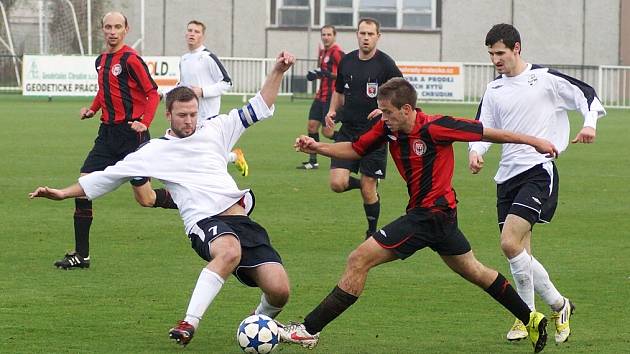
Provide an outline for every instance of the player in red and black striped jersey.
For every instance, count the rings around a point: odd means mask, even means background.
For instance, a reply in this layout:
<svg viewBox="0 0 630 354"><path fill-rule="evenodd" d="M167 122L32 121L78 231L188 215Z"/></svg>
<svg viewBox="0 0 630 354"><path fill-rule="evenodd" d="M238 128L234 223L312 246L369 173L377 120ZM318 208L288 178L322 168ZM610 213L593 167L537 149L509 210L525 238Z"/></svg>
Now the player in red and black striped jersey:
<svg viewBox="0 0 630 354"><path fill-rule="evenodd" d="M332 144L319 143L305 136L297 139L295 147L306 153L314 152L330 157L355 160L388 142L390 152L402 177L406 182L410 199L406 214L377 231L350 254L344 274L336 287L305 319L304 324L290 325L281 334L285 341L297 343L310 347L315 345L323 328L354 303L362 292L370 269L381 264L398 259L405 259L422 248L429 247L436 251L451 269L484 290L513 314L527 324L536 353L542 349L546 342L546 318L542 314L530 310L507 280L498 272L485 266L476 259L466 238L458 227L455 193L451 184L454 166L453 141L485 141L531 145L540 153L554 156L558 151L551 143L543 139L502 130L483 127L478 121L439 115L428 115L415 108L417 94L412 85L403 78L393 78L379 88L378 97L378 106L382 113L382 119L354 142L343 142Z"/></svg>
<svg viewBox="0 0 630 354"><path fill-rule="evenodd" d="M149 139L149 127L154 117L159 101L157 86L150 76L147 66L137 52L123 43L128 30L127 18L121 13L109 12L102 19L102 28L106 44L106 51L96 59L95 66L98 76L98 92L89 108L83 107L80 112L81 119L94 117L96 111L101 110L101 124L93 147L80 170L81 175L102 170L122 159ZM83 198L76 198L74 218L75 242L75 250L65 255L63 259L55 262L55 266L63 269L88 268L90 264L89 249L89 232L92 221L92 202Z"/></svg>
<svg viewBox="0 0 630 354"><path fill-rule="evenodd" d="M325 125L325 117L329 109L332 95L335 89L335 84L337 76L337 68L344 54L340 46L335 42L336 34L336 30L334 26L330 25L326 25L321 28L320 32L322 44L319 49L318 56L318 69L310 70L307 75L307 79L311 81L319 79L320 81L318 90L309 111L307 130L309 136L319 142L319 131L321 126L323 135L329 138L333 138L334 128L330 128ZM308 161L304 162L296 168L300 169L318 169L317 154L310 154Z"/></svg>

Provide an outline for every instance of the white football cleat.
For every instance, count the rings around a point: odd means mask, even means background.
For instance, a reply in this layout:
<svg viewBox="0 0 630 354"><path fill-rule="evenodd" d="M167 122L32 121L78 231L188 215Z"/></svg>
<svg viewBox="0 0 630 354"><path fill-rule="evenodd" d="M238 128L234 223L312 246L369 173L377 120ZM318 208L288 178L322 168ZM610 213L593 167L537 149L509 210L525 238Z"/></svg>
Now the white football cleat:
<svg viewBox="0 0 630 354"><path fill-rule="evenodd" d="M278 331L280 338L281 342L298 344L305 348L312 349L318 344L319 338L319 333L312 335L307 331L302 323L290 323L285 326L279 326Z"/></svg>

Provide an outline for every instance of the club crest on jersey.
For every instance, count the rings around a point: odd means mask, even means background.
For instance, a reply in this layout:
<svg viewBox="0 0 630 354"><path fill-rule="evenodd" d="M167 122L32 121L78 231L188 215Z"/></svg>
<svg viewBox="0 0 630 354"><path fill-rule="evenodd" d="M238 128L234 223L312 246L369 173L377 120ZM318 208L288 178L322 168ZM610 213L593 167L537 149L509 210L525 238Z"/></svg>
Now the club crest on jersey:
<svg viewBox="0 0 630 354"><path fill-rule="evenodd" d="M366 85L366 95L371 98L375 98L377 96L378 90L378 83L372 83L368 82Z"/></svg>
<svg viewBox="0 0 630 354"><path fill-rule="evenodd" d="M111 72L114 76L118 76L122 71L122 68L120 64L116 64L112 67Z"/></svg>
<svg viewBox="0 0 630 354"><path fill-rule="evenodd" d="M421 156L426 152L427 147L425 143L421 140L417 139L419 140L415 140L412 145L413 150L416 155Z"/></svg>
<svg viewBox="0 0 630 354"><path fill-rule="evenodd" d="M324 63L328 63L330 58L328 57L330 56L325 56L323 60Z"/></svg>
<svg viewBox="0 0 630 354"><path fill-rule="evenodd" d="M531 74L528 78L528 83L530 86L534 86L537 82L538 81L536 76L535 74Z"/></svg>

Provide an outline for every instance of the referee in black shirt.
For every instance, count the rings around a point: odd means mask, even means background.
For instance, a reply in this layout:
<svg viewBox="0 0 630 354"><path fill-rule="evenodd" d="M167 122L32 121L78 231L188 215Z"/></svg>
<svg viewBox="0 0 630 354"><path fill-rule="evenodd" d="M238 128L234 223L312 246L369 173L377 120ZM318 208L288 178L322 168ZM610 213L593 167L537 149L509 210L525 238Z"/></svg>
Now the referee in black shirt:
<svg viewBox="0 0 630 354"><path fill-rule="evenodd" d="M335 122L341 122L342 126L334 137L335 142L353 141L360 135L371 127L381 117L369 119L368 115L377 108L378 87L394 77L402 77L402 74L391 57L376 48L381 35L379 22L371 18L362 18L358 23L357 37L359 49L351 52L344 56L339 64L336 85L326 119L327 127L334 128ZM360 160L352 161L341 160L332 158L330 170L330 187L335 192L340 193L353 189L360 188L363 200L364 208L368 224L366 238L376 231L380 210L380 199L377 193L377 180L386 178L387 146L382 147L363 156ZM362 174L360 179L351 176L350 172Z"/></svg>

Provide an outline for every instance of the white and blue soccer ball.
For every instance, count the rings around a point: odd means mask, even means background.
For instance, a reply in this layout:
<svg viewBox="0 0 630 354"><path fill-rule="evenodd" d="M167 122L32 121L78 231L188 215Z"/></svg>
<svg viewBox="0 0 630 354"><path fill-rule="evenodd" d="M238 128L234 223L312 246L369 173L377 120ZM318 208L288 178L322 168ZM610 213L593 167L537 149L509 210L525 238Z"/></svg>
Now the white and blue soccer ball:
<svg viewBox="0 0 630 354"><path fill-rule="evenodd" d="M237 330L237 341L242 350L247 353L256 354L266 354L271 352L278 346L279 342L278 326L274 320L267 316L263 315L251 315L243 320L240 324Z"/></svg>

